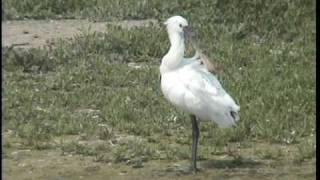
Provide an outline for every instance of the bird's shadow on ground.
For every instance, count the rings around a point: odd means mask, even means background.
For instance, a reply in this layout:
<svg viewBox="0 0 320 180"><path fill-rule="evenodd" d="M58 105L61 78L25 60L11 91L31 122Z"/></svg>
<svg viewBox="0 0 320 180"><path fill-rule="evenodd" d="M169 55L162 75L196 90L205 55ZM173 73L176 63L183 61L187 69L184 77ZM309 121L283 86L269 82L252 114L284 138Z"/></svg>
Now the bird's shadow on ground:
<svg viewBox="0 0 320 180"><path fill-rule="evenodd" d="M250 159L246 159L240 158L242 159L234 159L214 160L210 160L202 161L198 162L198 166L200 171L197 173L201 174L202 172L216 170L231 170L242 169L250 169L255 170L265 165L261 162ZM189 163L184 163L178 166L170 166L165 169L158 171L158 175L163 176L178 176L189 175L193 174L193 171L191 171Z"/></svg>
<svg viewBox="0 0 320 180"><path fill-rule="evenodd" d="M228 169L237 168L255 168L259 167L263 165L264 164L258 161L255 161L251 159L228 159L226 160L213 160L203 161L199 163L199 167L205 169L223 169L230 168Z"/></svg>

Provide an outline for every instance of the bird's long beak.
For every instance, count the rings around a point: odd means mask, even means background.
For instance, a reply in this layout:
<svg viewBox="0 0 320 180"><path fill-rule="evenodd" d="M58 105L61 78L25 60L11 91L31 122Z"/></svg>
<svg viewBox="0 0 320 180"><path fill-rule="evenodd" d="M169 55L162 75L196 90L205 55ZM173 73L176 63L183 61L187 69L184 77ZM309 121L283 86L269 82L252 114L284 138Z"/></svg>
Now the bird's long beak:
<svg viewBox="0 0 320 180"><path fill-rule="evenodd" d="M183 28L184 34L185 39L192 38L195 36L195 32L194 32L192 27L189 25L187 26L186 26Z"/></svg>

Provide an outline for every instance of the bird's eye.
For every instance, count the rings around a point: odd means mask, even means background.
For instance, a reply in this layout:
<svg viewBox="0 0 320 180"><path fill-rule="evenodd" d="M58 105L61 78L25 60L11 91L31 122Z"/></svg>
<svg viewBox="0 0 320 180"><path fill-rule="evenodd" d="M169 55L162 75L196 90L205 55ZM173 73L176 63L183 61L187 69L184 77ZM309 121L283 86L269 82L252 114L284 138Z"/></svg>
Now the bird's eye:
<svg viewBox="0 0 320 180"><path fill-rule="evenodd" d="M179 24L180 27L182 27L182 24Z"/></svg>

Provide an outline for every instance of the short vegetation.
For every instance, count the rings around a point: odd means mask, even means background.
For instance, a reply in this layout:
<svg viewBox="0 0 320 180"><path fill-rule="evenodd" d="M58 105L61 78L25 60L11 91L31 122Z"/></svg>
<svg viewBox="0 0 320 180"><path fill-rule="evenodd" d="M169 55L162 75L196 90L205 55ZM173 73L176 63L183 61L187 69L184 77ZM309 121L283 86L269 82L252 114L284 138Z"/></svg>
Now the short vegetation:
<svg viewBox="0 0 320 180"><path fill-rule="evenodd" d="M18 138L22 146L37 149L59 149L64 153L74 153L96 157L97 161L134 162L156 159L172 160L177 159L190 159L191 125L188 115L176 109L165 100L160 89L159 68L161 59L168 49L169 43L165 29L161 23L165 19L173 15L179 14L187 18L198 33L201 43L210 58L222 65L225 70L218 76L226 89L241 106L241 120L236 128L222 130L212 123L201 123L200 150L199 155L203 160L214 154L229 153L223 148L229 143L237 142L254 145L259 142L297 146L296 162L315 157L315 76L315 1L308 0L282 1L262 1L188 0L184 1L176 0L131 1L73 0L60 1L38 0L4 0L3 20L17 19L86 18L97 21L141 19L155 18L159 23L144 27L126 29L116 26L106 27L107 32L89 34L84 32L69 39L61 39L42 48L21 49L3 46L3 87L2 92L4 132L13 132L15 139L5 139L5 147L9 148ZM97 146L87 146L77 142L92 139L105 142ZM263 158L279 157L272 152L256 152ZM70 142L65 139L74 136L79 138ZM192 55L190 48L187 54Z"/></svg>

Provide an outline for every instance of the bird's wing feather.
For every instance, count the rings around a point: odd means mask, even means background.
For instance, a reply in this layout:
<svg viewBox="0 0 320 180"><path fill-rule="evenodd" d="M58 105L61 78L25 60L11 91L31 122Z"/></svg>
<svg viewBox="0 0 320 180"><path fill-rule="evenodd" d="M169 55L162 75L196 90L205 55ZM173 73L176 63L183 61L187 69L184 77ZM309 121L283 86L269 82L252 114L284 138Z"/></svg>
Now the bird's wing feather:
<svg viewBox="0 0 320 180"><path fill-rule="evenodd" d="M180 69L179 74L180 74L181 82L184 83L187 88L192 91L197 92L201 92L201 94L205 93L205 94L213 96L218 96L224 94L225 94L225 92L217 78L209 72L198 62L193 62L195 63L190 63L185 65L184 67ZM199 93L194 93L197 94Z"/></svg>
<svg viewBox="0 0 320 180"><path fill-rule="evenodd" d="M182 103L184 108L189 112L193 113L201 119L213 120L218 123L219 127L228 127L233 124L239 119L237 113L239 109L238 105L234 101L229 94L225 92L220 83L215 76L210 73L206 68L196 63L190 63L185 65L178 72L179 79L180 80L176 81L182 83L185 89ZM234 118L231 116L231 112L238 117Z"/></svg>

